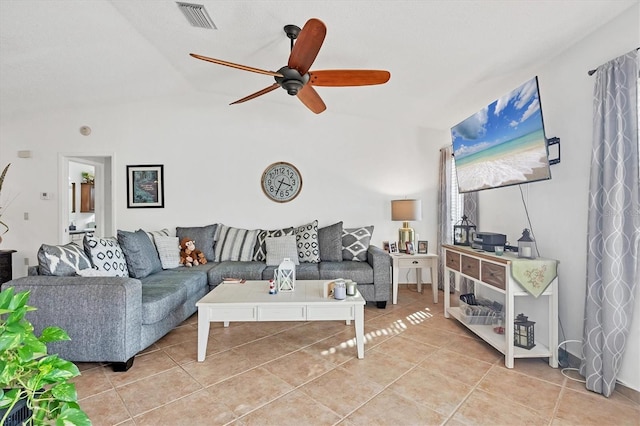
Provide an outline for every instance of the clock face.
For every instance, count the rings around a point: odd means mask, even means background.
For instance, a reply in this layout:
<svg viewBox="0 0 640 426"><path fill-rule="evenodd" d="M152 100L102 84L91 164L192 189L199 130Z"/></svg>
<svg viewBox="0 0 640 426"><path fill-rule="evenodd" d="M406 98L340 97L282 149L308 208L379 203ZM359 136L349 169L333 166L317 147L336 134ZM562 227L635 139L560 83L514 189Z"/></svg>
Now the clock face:
<svg viewBox="0 0 640 426"><path fill-rule="evenodd" d="M262 176L262 188L266 196L272 200L278 202L287 202L293 200L300 192L302 185L302 179L300 173L296 167L289 163L283 162L278 162L272 164L266 168Z"/></svg>

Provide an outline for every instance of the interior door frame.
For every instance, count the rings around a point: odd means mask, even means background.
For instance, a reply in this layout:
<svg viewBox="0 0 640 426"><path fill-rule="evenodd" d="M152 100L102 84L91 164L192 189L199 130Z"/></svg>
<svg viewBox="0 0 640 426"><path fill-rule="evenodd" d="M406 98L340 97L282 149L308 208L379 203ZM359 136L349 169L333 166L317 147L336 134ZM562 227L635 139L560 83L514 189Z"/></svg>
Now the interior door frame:
<svg viewBox="0 0 640 426"><path fill-rule="evenodd" d="M95 168L95 220L98 225L95 236L114 236L116 231L114 192L116 175L114 170L115 164L115 153L59 153L58 182L59 203L58 210L59 214L58 237L60 245L71 241L68 228L70 212L69 183L69 162L88 164Z"/></svg>

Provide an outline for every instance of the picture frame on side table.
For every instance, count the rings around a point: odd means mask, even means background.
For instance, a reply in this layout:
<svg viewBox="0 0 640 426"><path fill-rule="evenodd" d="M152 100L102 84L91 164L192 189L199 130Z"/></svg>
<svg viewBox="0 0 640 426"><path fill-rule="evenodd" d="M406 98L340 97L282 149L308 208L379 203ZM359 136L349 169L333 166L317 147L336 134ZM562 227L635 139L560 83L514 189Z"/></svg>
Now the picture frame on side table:
<svg viewBox="0 0 640 426"><path fill-rule="evenodd" d="M386 241L386 240L382 242L382 246L383 248L386 252L390 252L390 246L389 241Z"/></svg>
<svg viewBox="0 0 640 426"><path fill-rule="evenodd" d="M164 188L163 165L127 165L127 208L164 208Z"/></svg>
<svg viewBox="0 0 640 426"><path fill-rule="evenodd" d="M428 241L427 241L422 240L418 241L418 254L427 254L428 252Z"/></svg>
<svg viewBox="0 0 640 426"><path fill-rule="evenodd" d="M412 242L406 242L406 254L414 255L415 253L415 251L414 246Z"/></svg>
<svg viewBox="0 0 640 426"><path fill-rule="evenodd" d="M396 242L391 242L389 248L390 246L390 252L391 254L395 254L399 253L398 247Z"/></svg>

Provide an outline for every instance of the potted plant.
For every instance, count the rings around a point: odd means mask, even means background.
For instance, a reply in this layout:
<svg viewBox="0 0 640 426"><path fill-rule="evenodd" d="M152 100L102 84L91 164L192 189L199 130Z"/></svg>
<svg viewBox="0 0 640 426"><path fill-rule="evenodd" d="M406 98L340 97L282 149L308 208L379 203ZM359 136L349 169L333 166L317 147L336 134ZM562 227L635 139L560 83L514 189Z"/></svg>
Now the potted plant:
<svg viewBox="0 0 640 426"><path fill-rule="evenodd" d="M39 337L35 335L33 325L24 318L26 313L37 309L28 305L29 291L14 293L13 287L0 291L0 414L0 425L9 424L9 417L17 405L24 404L32 412L27 417L18 420L28 425L56 424L61 425L91 425L89 418L80 408L77 402L77 393L74 384L66 381L80 374L76 365L55 355L48 355L46 344L50 342L70 340L68 334L59 327L46 327Z"/></svg>

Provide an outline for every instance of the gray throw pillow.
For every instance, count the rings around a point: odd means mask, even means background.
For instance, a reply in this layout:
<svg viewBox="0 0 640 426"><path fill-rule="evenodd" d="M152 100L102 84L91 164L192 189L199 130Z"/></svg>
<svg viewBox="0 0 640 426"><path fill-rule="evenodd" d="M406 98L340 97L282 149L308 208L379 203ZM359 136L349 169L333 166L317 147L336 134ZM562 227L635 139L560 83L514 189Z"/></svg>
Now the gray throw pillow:
<svg viewBox="0 0 640 426"><path fill-rule="evenodd" d="M197 249L202 251L208 261L216 261L214 249L217 224L213 224L201 227L176 227L176 236L178 237L179 241L186 237L194 241Z"/></svg>
<svg viewBox="0 0 640 426"><path fill-rule="evenodd" d="M279 237L267 237L265 241L266 247L266 266L278 266L285 258L289 258L295 265L299 265L297 247L296 242L296 238L294 235Z"/></svg>
<svg viewBox="0 0 640 426"><path fill-rule="evenodd" d="M294 231L293 226L289 228L280 229L272 230L263 230L259 232L257 238L256 243L254 248L254 252L253 261L265 261L267 257L267 250L265 242L266 238L287 236L294 235Z"/></svg>
<svg viewBox="0 0 640 426"><path fill-rule="evenodd" d="M221 262L226 261L252 261L254 257L255 247L258 235L261 230L250 230L231 227L221 224L218 227L217 243L215 249L215 254L217 261Z"/></svg>
<svg viewBox="0 0 640 426"><path fill-rule="evenodd" d="M367 227L355 228L343 228L342 247L343 260L347 260L365 262L367 261L367 253L374 228L374 226L365 226Z"/></svg>
<svg viewBox="0 0 640 426"><path fill-rule="evenodd" d="M91 264L90 260L83 250L76 244L72 242L64 245L52 245L42 244L37 254L39 266L40 275L69 276L75 276L81 270L91 268Z"/></svg>
<svg viewBox="0 0 640 426"><path fill-rule="evenodd" d="M319 251L320 261L328 261L339 262L343 260L342 245L343 221L318 229Z"/></svg>
<svg viewBox="0 0 640 426"><path fill-rule="evenodd" d="M130 276L134 278L143 278L151 274L162 270L162 265L155 247L148 235L144 230L140 229L134 232L117 230L117 239L125 255Z"/></svg>

